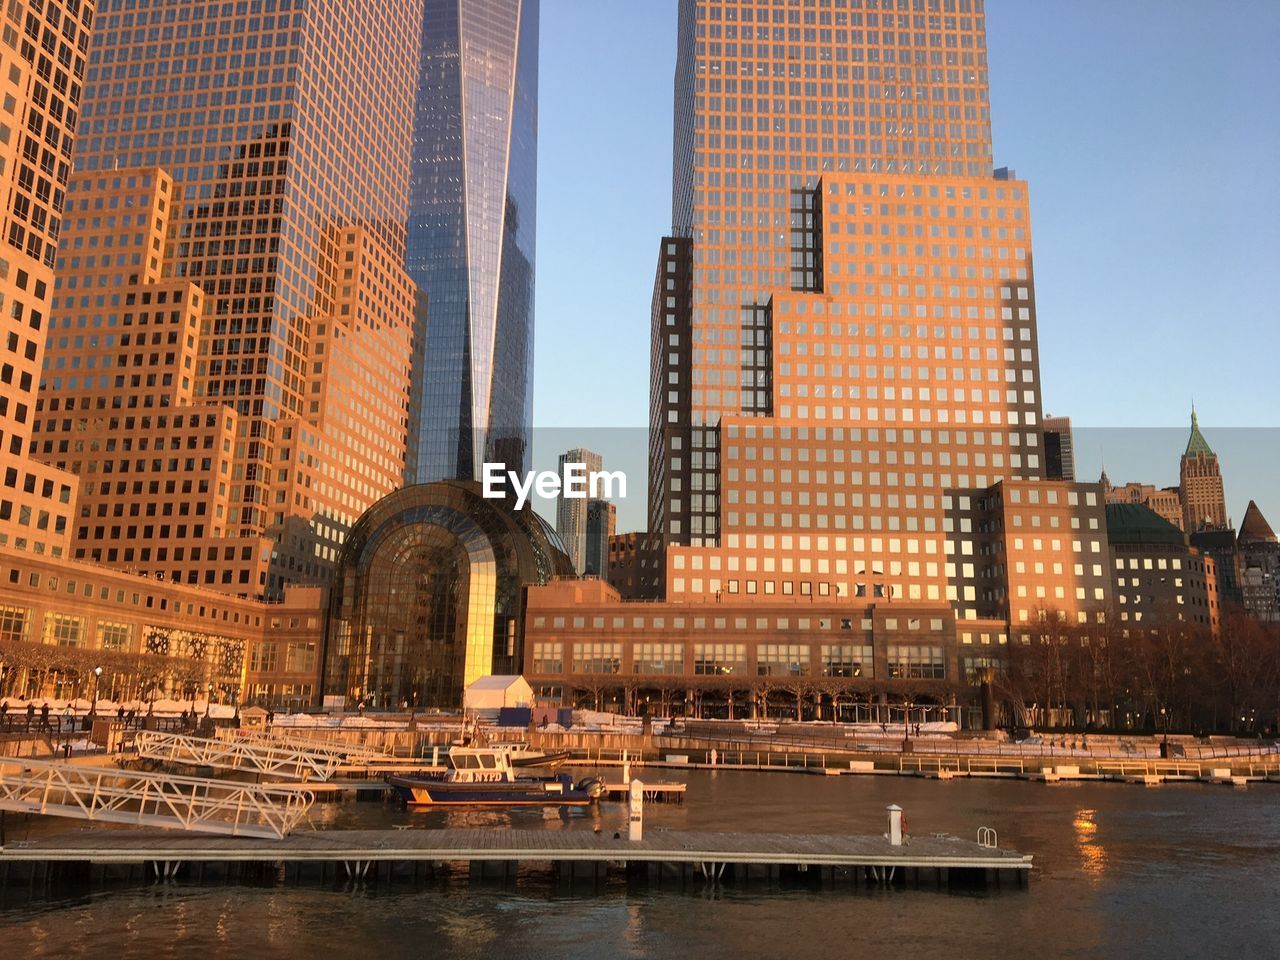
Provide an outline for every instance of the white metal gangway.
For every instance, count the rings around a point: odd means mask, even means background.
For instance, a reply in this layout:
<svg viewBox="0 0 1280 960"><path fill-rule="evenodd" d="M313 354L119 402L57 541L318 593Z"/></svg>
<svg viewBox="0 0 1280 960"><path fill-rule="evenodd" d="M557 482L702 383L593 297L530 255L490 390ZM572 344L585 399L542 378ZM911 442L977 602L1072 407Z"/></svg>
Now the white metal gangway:
<svg viewBox="0 0 1280 960"><path fill-rule="evenodd" d="M139 757L150 760L194 766L205 766L223 769L254 772L264 775L295 780L329 780L344 764L341 756L288 745L277 745L246 740L228 740L210 739L153 731L139 731L134 742Z"/></svg>
<svg viewBox="0 0 1280 960"><path fill-rule="evenodd" d="M156 827L202 833L281 839L305 821L314 796L306 790L265 787L253 784L75 765L69 763L0 758L0 809L101 822Z"/></svg>
<svg viewBox="0 0 1280 960"><path fill-rule="evenodd" d="M311 738L303 734L283 733L272 730L271 733L232 728L218 728L217 733L218 738L230 742L238 742L267 747L282 747L300 750L319 755L336 757L343 765L376 766L380 764L402 763L403 759L363 745Z"/></svg>

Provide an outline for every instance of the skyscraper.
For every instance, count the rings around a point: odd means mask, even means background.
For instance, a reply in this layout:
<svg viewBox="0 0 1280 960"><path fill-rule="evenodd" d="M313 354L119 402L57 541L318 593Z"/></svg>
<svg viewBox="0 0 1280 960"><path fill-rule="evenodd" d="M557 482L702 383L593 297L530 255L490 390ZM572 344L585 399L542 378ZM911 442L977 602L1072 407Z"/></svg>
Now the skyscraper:
<svg viewBox="0 0 1280 960"><path fill-rule="evenodd" d="M430 322L419 334L415 355L409 473L411 480L478 479L482 462L505 462L512 470L525 470L528 462L532 391L537 157L538 0L424 0L406 266L429 299Z"/></svg>
<svg viewBox="0 0 1280 960"><path fill-rule="evenodd" d="M563 544L575 571L580 575L585 572L588 549L588 498L573 498L561 496L556 502L556 531ZM559 456L559 471L561 476L565 476L565 467L569 464L583 464L588 474L602 470L602 458L600 454L581 448L574 448Z"/></svg>
<svg viewBox="0 0 1280 960"><path fill-rule="evenodd" d="M1046 465L1046 475L1050 480L1075 480L1075 468L1072 427L1069 417L1045 417L1044 422L1044 441Z"/></svg>
<svg viewBox="0 0 1280 960"><path fill-rule="evenodd" d="M323 582L350 525L369 505L402 483L408 412L410 339L418 298L402 268L418 50L403 28L420 20L422 0L392 0L360 5L321 0L293 8L185 0L140 0L102 4L85 73L75 177L70 185L35 444L38 457L84 477L75 555L153 575L254 596L278 596L285 581Z"/></svg>
<svg viewBox="0 0 1280 960"><path fill-rule="evenodd" d="M75 131L75 106L84 76L95 3L53 1L42 4L9 3L0 18L3 34L0 55L4 68L0 86L10 123L0 124L0 183L3 187L3 245L0 256L0 448L0 549L22 550L59 559L67 553L74 516L78 480L74 476L29 458L29 441L34 428L40 370L43 363L57 251Z"/></svg>
<svg viewBox="0 0 1280 960"><path fill-rule="evenodd" d="M1008 170L993 171L982 0L904 5L820 0L801 6L740 0L710 5L681 0L677 67L672 232L660 249L652 313L650 530L666 544L667 597L677 599L720 594L839 596L950 602L959 617L1032 619L1033 607L1103 605L1107 589L1100 490L1062 485L1040 501L1045 474L1028 188ZM1026 570L1025 602L1013 610L1007 582L987 581L1003 563L974 557L977 526L996 515L1064 530L1038 549L1059 549L1057 563ZM1009 549L1034 551L1020 534Z"/></svg>
<svg viewBox="0 0 1280 960"><path fill-rule="evenodd" d="M1217 455L1209 445L1199 427L1197 414L1193 409L1191 417L1191 431L1186 448L1180 462L1180 477L1184 519L1183 528L1190 533L1227 529L1229 525L1226 510L1223 480Z"/></svg>
<svg viewBox="0 0 1280 960"><path fill-rule="evenodd" d="M609 571L610 543L616 528L616 507L611 501L600 499L588 500L584 568L584 574L607 579Z"/></svg>

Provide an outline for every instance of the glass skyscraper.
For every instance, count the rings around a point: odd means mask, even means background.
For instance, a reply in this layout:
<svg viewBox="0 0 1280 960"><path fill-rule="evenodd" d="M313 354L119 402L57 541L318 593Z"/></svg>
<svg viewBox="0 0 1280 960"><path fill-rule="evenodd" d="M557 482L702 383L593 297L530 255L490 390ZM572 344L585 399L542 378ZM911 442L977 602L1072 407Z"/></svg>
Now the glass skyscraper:
<svg viewBox="0 0 1280 960"><path fill-rule="evenodd" d="M536 186L538 0L425 0L420 77L416 114L406 266L428 297L427 321L416 342L408 477L410 482L476 478L484 461L505 461L512 470L527 468L532 388Z"/></svg>

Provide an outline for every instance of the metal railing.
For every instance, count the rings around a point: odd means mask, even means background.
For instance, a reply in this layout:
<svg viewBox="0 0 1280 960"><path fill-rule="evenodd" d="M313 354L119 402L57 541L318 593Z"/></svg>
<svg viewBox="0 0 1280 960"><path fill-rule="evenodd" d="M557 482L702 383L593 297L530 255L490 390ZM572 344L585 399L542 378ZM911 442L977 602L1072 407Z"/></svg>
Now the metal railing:
<svg viewBox="0 0 1280 960"><path fill-rule="evenodd" d="M330 780L343 764L341 756L308 748L234 740L207 739L177 734L141 730L134 741L139 757L155 761L242 771L251 771L262 775L300 780Z"/></svg>
<svg viewBox="0 0 1280 960"><path fill-rule="evenodd" d="M156 827L202 833L282 839L305 821L314 797L310 792L207 779L179 777L109 768L96 768L45 761L0 760L0 809L101 822Z"/></svg>
<svg viewBox="0 0 1280 960"><path fill-rule="evenodd" d="M311 738L305 735L273 730L269 732L231 728L221 728L215 732L219 740L270 748L283 748L303 751L321 756L333 756L343 765L357 764L364 765L388 764L397 762L398 758L385 752L358 744Z"/></svg>

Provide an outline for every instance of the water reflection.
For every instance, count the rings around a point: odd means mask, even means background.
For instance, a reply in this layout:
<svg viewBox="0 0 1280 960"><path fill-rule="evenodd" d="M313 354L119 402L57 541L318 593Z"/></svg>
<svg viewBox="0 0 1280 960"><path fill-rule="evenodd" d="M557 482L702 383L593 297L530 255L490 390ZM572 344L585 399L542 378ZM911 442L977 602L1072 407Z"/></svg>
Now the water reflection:
<svg viewBox="0 0 1280 960"><path fill-rule="evenodd" d="M1096 817L1096 811L1092 809L1081 809L1076 813L1072 823L1076 845L1080 858L1081 872L1095 884L1101 881L1107 869L1107 852L1098 835L1099 829Z"/></svg>

